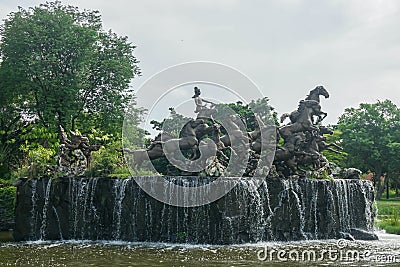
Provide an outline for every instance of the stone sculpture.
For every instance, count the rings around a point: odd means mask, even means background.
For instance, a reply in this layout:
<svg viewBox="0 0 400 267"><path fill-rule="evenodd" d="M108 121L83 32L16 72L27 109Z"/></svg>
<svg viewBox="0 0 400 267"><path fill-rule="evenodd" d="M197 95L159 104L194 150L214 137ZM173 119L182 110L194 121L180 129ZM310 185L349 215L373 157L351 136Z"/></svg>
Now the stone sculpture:
<svg viewBox="0 0 400 267"><path fill-rule="evenodd" d="M194 112L197 113L197 118L211 118L212 120L212 113L213 115L216 111L215 107L215 103L212 102L207 100L203 99L200 97L201 93L200 89L198 87L194 87L194 93L195 93L193 97L195 102L196 107ZM210 104L210 108L206 105L209 104ZM207 104L202 104L204 103L202 102L206 103Z"/></svg>
<svg viewBox="0 0 400 267"><path fill-rule="evenodd" d="M69 139L65 131L62 126L59 126L60 129L61 143L59 147L60 149L60 153L56 160L57 164L56 171L66 176L82 176L87 170L90 164L91 156L92 151L96 151L100 149L100 145L90 145L88 138L79 134L77 134L70 130L71 139Z"/></svg>

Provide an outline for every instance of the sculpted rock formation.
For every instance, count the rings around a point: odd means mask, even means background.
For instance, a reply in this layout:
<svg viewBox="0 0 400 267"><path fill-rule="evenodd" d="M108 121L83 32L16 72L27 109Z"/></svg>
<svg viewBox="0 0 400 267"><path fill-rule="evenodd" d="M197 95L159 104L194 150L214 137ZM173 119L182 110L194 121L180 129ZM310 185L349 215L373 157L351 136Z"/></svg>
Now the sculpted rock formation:
<svg viewBox="0 0 400 267"><path fill-rule="evenodd" d="M66 176L80 176L84 175L90 163L92 151L97 151L101 147L98 145L90 145L88 138L70 131L71 139L69 139L62 126L59 126L61 135L60 153L56 160L57 162L56 171L61 173Z"/></svg>

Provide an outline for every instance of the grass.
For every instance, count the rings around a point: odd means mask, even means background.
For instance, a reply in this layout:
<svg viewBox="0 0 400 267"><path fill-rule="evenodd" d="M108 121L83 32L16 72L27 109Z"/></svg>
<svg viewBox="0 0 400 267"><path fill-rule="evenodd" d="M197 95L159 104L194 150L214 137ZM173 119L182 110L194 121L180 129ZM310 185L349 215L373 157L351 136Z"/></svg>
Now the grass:
<svg viewBox="0 0 400 267"><path fill-rule="evenodd" d="M388 200L383 200L377 201L378 212L379 216L382 216L393 215L396 210L400 210L400 200L398 199L390 199Z"/></svg>
<svg viewBox="0 0 400 267"><path fill-rule="evenodd" d="M388 233L400 235L400 200L397 198L393 198L393 199L377 201L378 213L378 220L376 224L379 228L383 229Z"/></svg>

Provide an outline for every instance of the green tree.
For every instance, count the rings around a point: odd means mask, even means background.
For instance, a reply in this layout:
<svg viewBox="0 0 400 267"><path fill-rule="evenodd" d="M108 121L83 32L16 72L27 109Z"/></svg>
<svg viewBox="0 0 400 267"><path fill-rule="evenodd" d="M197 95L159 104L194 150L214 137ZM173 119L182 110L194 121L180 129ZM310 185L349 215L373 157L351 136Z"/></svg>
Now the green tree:
<svg viewBox="0 0 400 267"><path fill-rule="evenodd" d="M2 60L0 69L3 74L3 90L14 91L18 93L26 111L35 115L37 120L45 127L56 129L60 124L67 129L74 129L79 120L87 122L83 114L90 115L90 121L98 125L108 125L116 122L120 124L126 101L132 95L132 91L129 87L129 82L135 75L140 73L136 59L133 55L134 46L128 42L127 37L120 37L110 31L106 32L102 28L100 16L97 11L79 11L76 7L64 6L59 2L49 2L27 10L20 7L18 11L10 14L0 29L1 40L0 51Z"/></svg>
<svg viewBox="0 0 400 267"><path fill-rule="evenodd" d="M75 7L62 5L59 1L42 4L28 9L19 7L18 11L9 14L0 27L0 104L0 175L10 174L10 167L14 168L36 159L38 154L55 155L58 147L58 126L62 125L66 131L79 129L82 134L90 135L91 142L95 140L103 144L116 141L120 137L124 114L128 101L133 96L133 91L129 86L131 79L140 73L137 60L133 54L134 47L125 37L121 37L112 32L103 30L99 12L86 10L82 11ZM132 113L139 118L142 111L138 110Z"/></svg>
<svg viewBox="0 0 400 267"><path fill-rule="evenodd" d="M342 153L337 153L327 150L323 150L323 154L327 159L329 162L333 162L334 163L338 166L343 168L346 167L352 167L347 165L347 158L348 154L344 151L339 151ZM333 134L331 135L325 135L326 139L326 143L333 143L337 145L342 146L342 132L334 128L338 128L336 126L329 126L334 129ZM338 151L340 150L333 148L334 149Z"/></svg>
<svg viewBox="0 0 400 267"><path fill-rule="evenodd" d="M398 171L398 157L400 137L400 111L398 107L389 100L385 100L372 104L360 104L359 108L350 108L346 109L344 114L339 118L338 129L342 132L341 136L343 148L348 154L347 158L350 165L356 166L364 171L372 171L374 174L374 182L377 186L377 199L381 199L385 186L389 184L389 178L397 179ZM385 176L384 186L380 183L380 176Z"/></svg>

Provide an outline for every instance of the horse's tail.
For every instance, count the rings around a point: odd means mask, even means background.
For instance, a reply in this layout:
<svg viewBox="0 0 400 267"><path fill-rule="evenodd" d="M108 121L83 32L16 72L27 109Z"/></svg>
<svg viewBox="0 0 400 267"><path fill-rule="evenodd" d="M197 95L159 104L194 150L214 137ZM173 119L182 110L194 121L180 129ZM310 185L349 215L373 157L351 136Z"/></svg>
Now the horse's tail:
<svg viewBox="0 0 400 267"><path fill-rule="evenodd" d="M286 120L285 119L289 117L291 115L289 113L286 113L282 114L280 118L280 122L282 123Z"/></svg>

